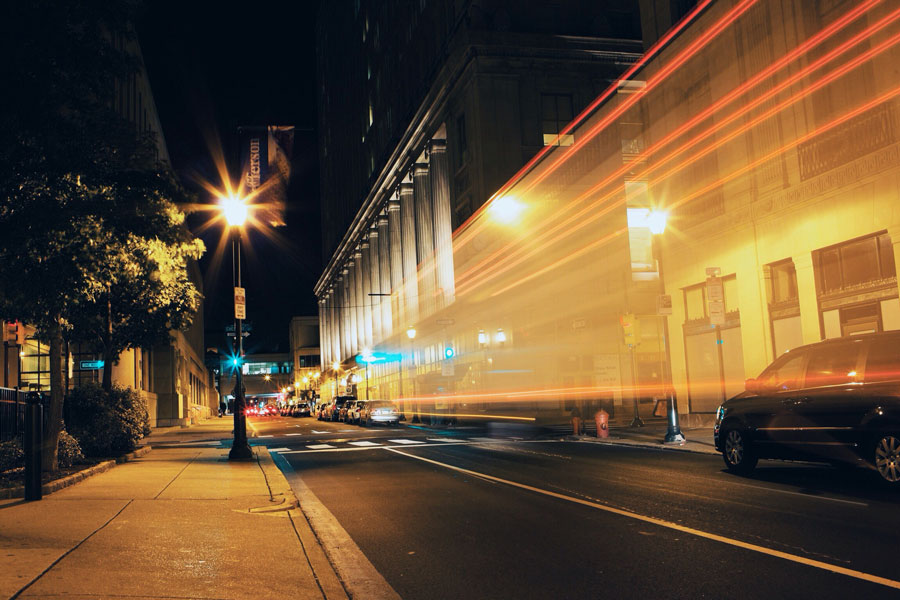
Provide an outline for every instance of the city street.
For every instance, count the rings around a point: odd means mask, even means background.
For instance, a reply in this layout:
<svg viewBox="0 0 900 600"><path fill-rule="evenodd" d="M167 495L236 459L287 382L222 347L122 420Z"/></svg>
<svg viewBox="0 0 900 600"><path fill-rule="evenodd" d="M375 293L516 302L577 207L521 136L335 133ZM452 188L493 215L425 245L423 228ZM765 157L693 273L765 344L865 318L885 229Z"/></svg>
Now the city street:
<svg viewBox="0 0 900 600"><path fill-rule="evenodd" d="M768 596L804 598L897 597L896 555L900 524L895 495L869 482L868 473L795 463L765 462L751 479L725 473L720 456L600 445L509 431L492 434L488 428L429 429L418 427L361 428L341 423L275 417L250 421L259 436L252 441L268 445L298 496L312 492L389 584L404 598L579 598L604 596L686 598L710 597L755 598Z"/></svg>

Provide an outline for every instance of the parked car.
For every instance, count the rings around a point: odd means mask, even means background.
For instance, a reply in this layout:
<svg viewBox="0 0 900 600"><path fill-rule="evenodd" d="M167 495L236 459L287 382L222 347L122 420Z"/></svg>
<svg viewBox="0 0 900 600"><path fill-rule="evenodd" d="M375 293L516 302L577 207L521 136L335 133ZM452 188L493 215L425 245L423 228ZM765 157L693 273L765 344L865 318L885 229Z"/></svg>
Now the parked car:
<svg viewBox="0 0 900 600"><path fill-rule="evenodd" d="M325 405L325 409L323 410L321 419L323 420L338 421L341 410L347 402L357 400L352 396L337 396L329 403Z"/></svg>
<svg viewBox="0 0 900 600"><path fill-rule="evenodd" d="M311 410L309 404L306 402L300 402L294 406L292 411L291 416L296 417L307 417L311 416Z"/></svg>
<svg viewBox="0 0 900 600"><path fill-rule="evenodd" d="M378 424L399 424L400 418L400 414L396 407L391 402L382 400L376 400L367 402L360 412L360 425L367 426Z"/></svg>
<svg viewBox="0 0 900 600"><path fill-rule="evenodd" d="M368 401L363 400L356 400L358 401L348 403L347 411L346 422L352 424L360 425L360 417L361 411Z"/></svg>
<svg viewBox="0 0 900 600"><path fill-rule="evenodd" d="M749 474L761 458L790 459L861 465L873 470L881 481L895 488L900 488L900 330L833 339L796 348L780 356L756 378L747 380L746 391L724 402L718 409L714 433L715 448L722 453L727 468L736 473Z"/></svg>

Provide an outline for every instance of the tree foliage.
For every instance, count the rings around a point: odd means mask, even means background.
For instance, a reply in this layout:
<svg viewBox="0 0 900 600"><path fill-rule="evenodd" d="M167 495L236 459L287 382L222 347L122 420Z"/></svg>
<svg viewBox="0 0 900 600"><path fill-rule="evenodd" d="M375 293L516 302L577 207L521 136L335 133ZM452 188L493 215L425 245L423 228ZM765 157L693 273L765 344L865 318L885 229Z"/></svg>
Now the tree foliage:
<svg viewBox="0 0 900 600"><path fill-rule="evenodd" d="M123 349L160 342L170 329L188 325L200 295L188 278L186 263L203 253L202 243L189 238L177 203L188 200L184 191L156 159L154 138L120 113L115 98L116 87L128 84L139 65L138 57L126 50L139 5L131 0L108 2L96 0L26 0L0 3L1 80L16 83L0 104L0 261L0 314L34 324L41 339L50 342L51 423L45 437L44 468L56 469L63 396L62 344L64 337L94 342L112 364Z"/></svg>

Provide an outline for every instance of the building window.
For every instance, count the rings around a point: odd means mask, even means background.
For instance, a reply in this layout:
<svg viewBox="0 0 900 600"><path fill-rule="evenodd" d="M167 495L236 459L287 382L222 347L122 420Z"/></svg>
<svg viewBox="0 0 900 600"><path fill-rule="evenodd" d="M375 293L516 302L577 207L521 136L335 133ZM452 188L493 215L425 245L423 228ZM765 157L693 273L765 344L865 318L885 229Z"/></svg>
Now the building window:
<svg viewBox="0 0 900 600"><path fill-rule="evenodd" d="M558 137L560 132L574 119L572 96L567 94L541 94L542 123L543 145L571 146L574 141L574 136L570 134Z"/></svg>
<svg viewBox="0 0 900 600"><path fill-rule="evenodd" d="M41 343L33 338L27 338L24 344L20 349L19 366L19 387L46 391L50 390L49 363L49 345Z"/></svg>
<svg viewBox="0 0 900 600"><path fill-rule="evenodd" d="M788 259L765 266L768 274L767 283L767 294L774 356L779 356L786 351L803 344L796 270L792 260Z"/></svg>
<svg viewBox="0 0 900 600"><path fill-rule="evenodd" d="M770 304L778 304L798 300L798 294L796 270L792 260L788 260L770 265L771 273Z"/></svg>
<svg viewBox="0 0 900 600"><path fill-rule="evenodd" d="M465 114L463 113L458 116L456 120L456 144L460 166L466 163L468 159L468 151L466 125Z"/></svg>
<svg viewBox="0 0 900 600"><path fill-rule="evenodd" d="M883 232L813 252L813 260L816 271L817 286L819 293L826 294L843 290L882 280L897 277L890 237Z"/></svg>

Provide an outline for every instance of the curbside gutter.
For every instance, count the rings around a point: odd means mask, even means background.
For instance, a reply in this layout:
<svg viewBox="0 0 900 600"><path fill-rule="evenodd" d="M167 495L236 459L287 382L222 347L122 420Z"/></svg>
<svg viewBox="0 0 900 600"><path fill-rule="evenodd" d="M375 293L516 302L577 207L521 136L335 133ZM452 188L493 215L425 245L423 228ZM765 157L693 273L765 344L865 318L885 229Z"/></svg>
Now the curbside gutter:
<svg viewBox="0 0 900 600"><path fill-rule="evenodd" d="M107 460L59 479L42 484L42 495L47 495L75 484L89 477L106 471L120 464L139 458L147 454L153 449L148 445L139 448L134 451L114 459ZM24 485L0 490L0 499L24 498Z"/></svg>

